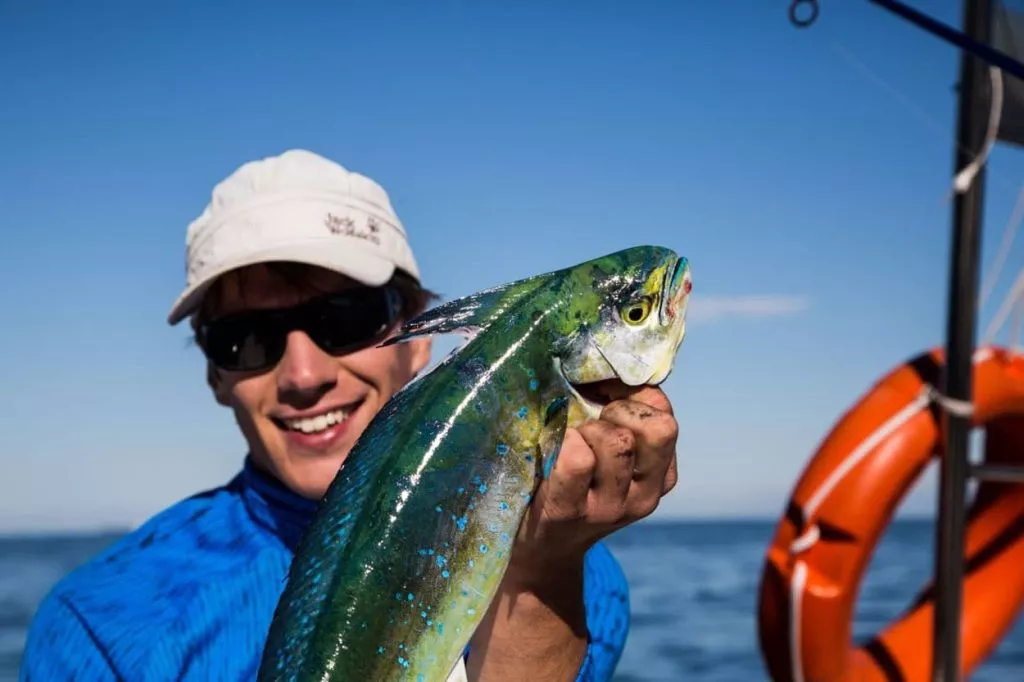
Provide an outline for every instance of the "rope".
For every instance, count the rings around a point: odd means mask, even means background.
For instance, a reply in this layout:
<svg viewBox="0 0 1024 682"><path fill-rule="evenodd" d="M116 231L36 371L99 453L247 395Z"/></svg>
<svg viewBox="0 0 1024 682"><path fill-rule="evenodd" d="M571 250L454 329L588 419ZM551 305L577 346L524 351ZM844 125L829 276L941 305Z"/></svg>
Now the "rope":
<svg viewBox="0 0 1024 682"><path fill-rule="evenodd" d="M1014 322L1011 328L1010 347L1013 352L1018 352L1022 349L1019 342L1022 329L1024 326L1024 297L1018 298L1015 309Z"/></svg>
<svg viewBox="0 0 1024 682"><path fill-rule="evenodd" d="M989 72L992 85L992 100L990 108L989 122L983 147L974 160L958 173L954 181L954 190L961 195L969 189L977 174L985 163L998 137L998 131L1002 110L1003 90L1001 70L994 66L989 68Z"/></svg>
<svg viewBox="0 0 1024 682"><path fill-rule="evenodd" d="M1022 184L1013 212L1004 230L1001 244L991 270L986 278L980 295L978 307L983 307L991 294L1015 239L1016 233L1024 216L1024 184Z"/></svg>
<svg viewBox="0 0 1024 682"><path fill-rule="evenodd" d="M1024 268L1020 273L1002 303L996 314L986 330L983 339L983 345L989 345L999 333L1013 309L1014 306L1024 293Z"/></svg>

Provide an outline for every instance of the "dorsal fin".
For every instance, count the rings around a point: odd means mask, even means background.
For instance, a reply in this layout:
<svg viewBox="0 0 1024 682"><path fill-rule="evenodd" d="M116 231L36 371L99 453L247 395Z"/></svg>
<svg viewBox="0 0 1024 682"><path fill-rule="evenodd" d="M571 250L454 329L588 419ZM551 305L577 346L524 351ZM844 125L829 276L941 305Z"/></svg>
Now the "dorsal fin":
<svg viewBox="0 0 1024 682"><path fill-rule="evenodd" d="M401 342L413 337L436 334L459 333L471 337L488 326L524 296L536 290L550 275L538 275L488 289L449 301L427 311L408 321L396 335L385 340L380 346L386 346Z"/></svg>

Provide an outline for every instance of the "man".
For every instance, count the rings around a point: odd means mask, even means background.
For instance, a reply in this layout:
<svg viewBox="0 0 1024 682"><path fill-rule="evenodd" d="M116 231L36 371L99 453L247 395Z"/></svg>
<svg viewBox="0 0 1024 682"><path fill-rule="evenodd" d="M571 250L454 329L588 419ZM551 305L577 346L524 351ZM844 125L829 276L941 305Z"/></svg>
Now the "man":
<svg viewBox="0 0 1024 682"><path fill-rule="evenodd" d="M241 472L228 484L196 495L169 507L60 582L43 601L29 633L22 666L22 680L253 680L295 545L321 497L361 433L388 398L425 368L430 354L429 338L381 348L379 342L434 298L419 282L419 271L401 225L384 190L373 181L310 152L294 151L244 165L214 189L212 201L187 232L187 286L169 313L171 325L189 318L207 361L207 379L217 403L231 409L250 449ZM618 662L628 626L627 588L621 569L599 539L650 513L676 482L675 453L676 425L667 399L655 388L627 391L623 385L608 385L611 401L600 419L568 432L552 476L541 485L519 536L498 595L451 679L490 680L608 680Z"/></svg>

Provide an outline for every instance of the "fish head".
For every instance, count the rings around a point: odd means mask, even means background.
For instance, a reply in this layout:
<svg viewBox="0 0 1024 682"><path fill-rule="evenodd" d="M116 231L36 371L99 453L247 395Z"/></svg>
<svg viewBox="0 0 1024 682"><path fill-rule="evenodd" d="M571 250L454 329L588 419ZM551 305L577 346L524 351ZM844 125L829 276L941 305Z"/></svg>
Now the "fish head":
<svg viewBox="0 0 1024 682"><path fill-rule="evenodd" d="M680 346L685 336L687 307L692 286L692 279L688 260L669 249L646 246L624 250L577 266L572 274L564 308L560 317L562 337L555 361L572 394L591 418L599 416L604 403L587 392L586 385L617 379L628 386L659 385L670 375Z"/></svg>

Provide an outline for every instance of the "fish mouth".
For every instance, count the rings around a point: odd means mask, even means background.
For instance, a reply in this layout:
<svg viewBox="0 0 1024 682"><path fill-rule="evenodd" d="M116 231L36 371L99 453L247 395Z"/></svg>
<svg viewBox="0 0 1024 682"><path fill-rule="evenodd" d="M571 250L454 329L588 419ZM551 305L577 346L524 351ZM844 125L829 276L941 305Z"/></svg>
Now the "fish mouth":
<svg viewBox="0 0 1024 682"><path fill-rule="evenodd" d="M684 259L677 256L672 266L665 269L665 274L662 282L659 311L659 318L664 325L668 320L669 311L670 307L673 303L671 299L679 276L684 264Z"/></svg>
<svg viewBox="0 0 1024 682"><path fill-rule="evenodd" d="M628 395L630 387L618 378L605 379L597 381L584 383L577 383L570 381L563 371L560 360L556 358L555 362L558 373L570 394L583 406L584 410L590 418L595 419L599 418L605 408L612 402Z"/></svg>

